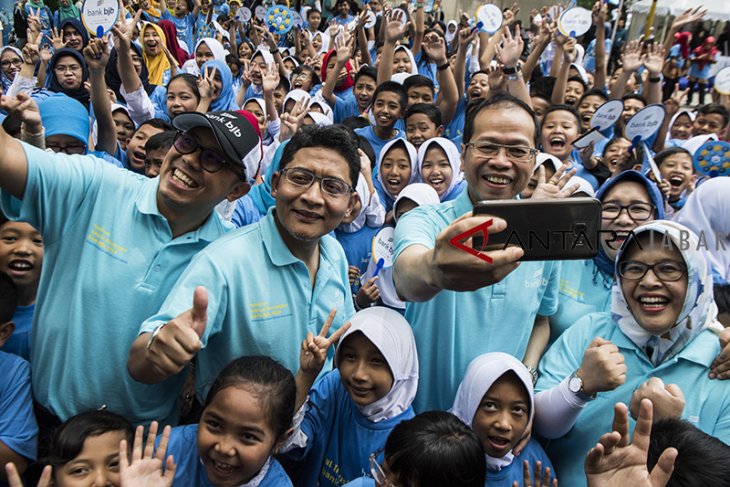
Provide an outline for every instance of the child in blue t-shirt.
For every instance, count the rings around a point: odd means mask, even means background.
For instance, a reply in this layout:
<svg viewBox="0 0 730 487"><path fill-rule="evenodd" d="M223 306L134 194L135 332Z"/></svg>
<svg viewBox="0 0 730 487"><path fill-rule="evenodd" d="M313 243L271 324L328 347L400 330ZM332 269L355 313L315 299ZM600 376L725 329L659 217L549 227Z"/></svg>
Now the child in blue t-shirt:
<svg viewBox="0 0 730 487"><path fill-rule="evenodd" d="M30 347L32 322L36 296L40 279L43 256L43 242L40 233L28 223L8 221L0 212L0 273L4 273L11 278L17 290L17 305L11 320L14 325L14 330L10 336L5 338L4 344L0 344L0 350L20 356L26 360L30 360Z"/></svg>
<svg viewBox="0 0 730 487"><path fill-rule="evenodd" d="M391 430L399 423L414 416L411 404L415 396L418 382L418 361L413 333L409 324L401 315L391 309L374 307L356 313L348 326L343 326L327 338L327 333L335 314L333 310L318 337L311 334L303 341L300 357L300 369L297 375L297 403L306 404L297 414L294 433L283 449L292 460L303 463L295 485L306 487L335 487L359 477L370 464L370 456L381 457L382 449ZM310 389L325 362L329 346L342 336L334 357L335 370L327 373Z"/></svg>
<svg viewBox="0 0 730 487"><path fill-rule="evenodd" d="M531 375L524 364L509 354L494 352L481 355L474 359L468 367L464 378L458 389L452 410L454 414L471 427L481 442L486 455L487 467L486 485L490 487L511 487L516 480L521 486L524 478L524 463L528 464L530 473L535 471L535 466L539 461L545 470L545 476L556 479L550 459L536 440L532 439L515 455L515 449L522 439L535 414L533 384ZM553 487L557 486L557 481L553 480Z"/></svg>
<svg viewBox="0 0 730 487"><path fill-rule="evenodd" d="M193 38L194 25L196 20L197 9L192 9L190 0L161 0L161 19L171 21L175 25L177 32L177 36L180 41L184 41L188 53L194 45ZM174 16L168 9L168 4L174 8Z"/></svg>
<svg viewBox="0 0 730 487"><path fill-rule="evenodd" d="M355 130L356 134L364 137L371 145L375 154L380 154L385 145L390 141L397 138L404 138L406 134L396 128L396 124L401 118L407 104L407 94L400 83L392 81L387 81L380 84L375 91L371 109L374 125L361 128ZM373 175L377 177L377 167Z"/></svg>
<svg viewBox="0 0 730 487"><path fill-rule="evenodd" d="M33 404L31 394L30 367L27 361L17 356L0 351L0 412L0 466L12 462L22 474L29 462L35 461L36 456L38 429L33 412ZM0 349L5 343L15 328L12 320L18 300L18 291L12 279L4 273L0 273Z"/></svg>

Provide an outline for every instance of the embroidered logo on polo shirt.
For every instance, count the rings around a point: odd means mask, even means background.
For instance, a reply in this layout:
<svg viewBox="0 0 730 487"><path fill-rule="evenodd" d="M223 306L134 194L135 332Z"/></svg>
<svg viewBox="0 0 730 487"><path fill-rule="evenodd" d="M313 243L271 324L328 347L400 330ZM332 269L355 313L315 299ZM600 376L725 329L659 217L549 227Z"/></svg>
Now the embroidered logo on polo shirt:
<svg viewBox="0 0 730 487"><path fill-rule="evenodd" d="M128 249L112 241L111 236L111 232L96 224L94 224L87 235L85 242L96 248L106 254L124 263L127 263L126 256Z"/></svg>
<svg viewBox="0 0 730 487"><path fill-rule="evenodd" d="M249 305L249 319L253 321L257 321L284 317L292 315L292 312L287 303L284 303L272 305L268 302L264 301L262 302L253 303Z"/></svg>

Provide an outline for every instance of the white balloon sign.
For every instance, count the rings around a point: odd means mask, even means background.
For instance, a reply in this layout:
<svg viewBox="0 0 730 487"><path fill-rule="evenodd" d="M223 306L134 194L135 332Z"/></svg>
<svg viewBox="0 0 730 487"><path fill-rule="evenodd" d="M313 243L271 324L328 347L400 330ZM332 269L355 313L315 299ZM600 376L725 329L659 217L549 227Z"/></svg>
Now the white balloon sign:
<svg viewBox="0 0 730 487"><path fill-rule="evenodd" d="M382 267L389 268L393 266L394 244L394 227L384 227L374 236L372 243L372 255L373 259L376 263L382 258L384 262Z"/></svg>
<svg viewBox="0 0 730 487"><path fill-rule="evenodd" d="M592 117L590 123L590 128L595 128L601 131L605 130L613 126L618 120L623 112L624 106L622 100L610 100L597 108Z"/></svg>
<svg viewBox="0 0 730 487"><path fill-rule="evenodd" d="M489 34L494 34L499 30L503 22L503 15L501 9L497 6L493 4L484 4L477 9L476 16L477 20L482 23L481 30Z"/></svg>
<svg viewBox="0 0 730 487"><path fill-rule="evenodd" d="M560 16L558 22L558 28L561 34L570 37L579 37L586 33L590 28L592 24L592 14L589 10L579 7L575 7L564 11Z"/></svg>

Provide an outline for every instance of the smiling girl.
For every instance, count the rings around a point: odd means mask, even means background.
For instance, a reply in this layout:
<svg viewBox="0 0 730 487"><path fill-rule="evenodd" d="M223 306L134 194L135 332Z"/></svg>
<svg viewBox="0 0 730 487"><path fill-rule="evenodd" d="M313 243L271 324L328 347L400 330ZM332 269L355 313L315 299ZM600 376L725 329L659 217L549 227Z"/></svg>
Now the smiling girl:
<svg viewBox="0 0 730 487"><path fill-rule="evenodd" d="M387 212L391 212L393 205L399 194L408 184L416 181L418 176L417 163L418 159L415 147L404 139L398 138L386 144L380 154L380 158L376 167L377 175L375 186L381 201ZM392 220L392 216L385 221Z"/></svg>
<svg viewBox="0 0 730 487"><path fill-rule="evenodd" d="M421 180L435 189L441 202L453 200L467 187L460 168L460 157L458 149L450 140L440 137L434 137L422 144L418 151L418 172Z"/></svg>

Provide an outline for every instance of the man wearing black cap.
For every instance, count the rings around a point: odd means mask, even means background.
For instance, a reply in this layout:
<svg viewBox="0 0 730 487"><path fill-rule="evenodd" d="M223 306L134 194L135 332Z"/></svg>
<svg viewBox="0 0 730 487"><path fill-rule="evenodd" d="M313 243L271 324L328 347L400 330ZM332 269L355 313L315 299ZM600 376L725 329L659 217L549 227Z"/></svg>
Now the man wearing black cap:
<svg viewBox="0 0 730 487"><path fill-rule="evenodd" d="M33 326L32 357L34 396L39 405L39 420L42 428L81 412L105 406L136 424L148 424L152 419L174 424L177 418L176 402L167 399L178 393L181 379L175 378L152 387L135 382L125 371L128 350L137 335L139 323L157 310L192 257L229 228L213 209L222 199L234 200L248 192L263 153L255 119L248 112L216 112L207 114L191 113L177 116L172 123L179 132L162 165L159 178L148 179L91 157L48 153L17 141L0 128L0 205L8 217L29 222L40 231L46 243L44 271L39 288Z"/></svg>

